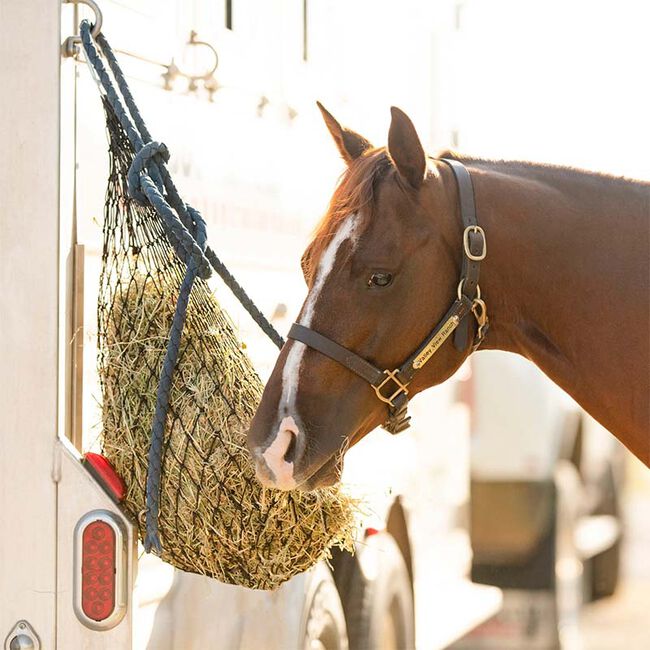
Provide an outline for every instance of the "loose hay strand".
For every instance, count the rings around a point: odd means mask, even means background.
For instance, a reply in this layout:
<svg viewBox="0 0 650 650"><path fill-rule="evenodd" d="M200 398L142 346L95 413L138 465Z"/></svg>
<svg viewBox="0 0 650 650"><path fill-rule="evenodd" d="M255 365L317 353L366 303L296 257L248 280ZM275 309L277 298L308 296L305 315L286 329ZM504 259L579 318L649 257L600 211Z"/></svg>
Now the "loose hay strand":
<svg viewBox="0 0 650 650"><path fill-rule="evenodd" d="M259 401L263 386L235 335L235 328L204 281L198 279L191 295L178 363L174 376L164 438L159 526L163 546L162 559L181 569L214 577L224 582L260 589L272 589L329 555L332 544L351 549L355 530L356 502L337 487L310 492L281 492L264 488L257 482L245 443L246 428ZM99 369L103 401L103 451L127 485L125 506L145 534L138 514L144 510L148 449L158 381L183 270L167 242L161 222L153 210L139 206L126 196L125 177L133 154L124 133L107 106L111 166L106 202L99 311Z"/></svg>

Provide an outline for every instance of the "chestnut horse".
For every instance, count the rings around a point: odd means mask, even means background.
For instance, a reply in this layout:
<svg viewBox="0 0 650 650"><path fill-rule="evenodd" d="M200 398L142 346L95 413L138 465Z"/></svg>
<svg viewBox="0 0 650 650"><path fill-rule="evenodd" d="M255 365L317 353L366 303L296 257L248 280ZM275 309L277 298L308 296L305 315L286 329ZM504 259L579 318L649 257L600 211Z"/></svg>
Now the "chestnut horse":
<svg viewBox="0 0 650 650"><path fill-rule="evenodd" d="M335 482L340 475L343 452L387 418L387 405L351 365L354 360L376 370L399 368L449 312L449 305L462 294L458 283L465 267L467 227L460 205L463 189L450 162L426 157L412 122L401 110L393 108L387 148L375 148L361 136L343 127L320 106L327 126L347 166L324 218L303 257L303 270L309 290L297 322L302 326L281 351L247 436L260 481L280 489L311 489ZM481 264L480 291L489 315L489 328L477 342L483 348L519 353L535 363L648 466L650 459L650 184L572 169L526 163L469 159L446 153L467 168L473 187L477 221L485 237L472 257L478 259L486 241L488 252ZM436 337L437 352L428 356L405 389L410 397L449 378L473 351L472 339L479 324L470 311L463 320L471 330L459 347L452 338ZM319 343L309 338L311 331L322 335ZM339 357L330 350L338 343Z"/></svg>

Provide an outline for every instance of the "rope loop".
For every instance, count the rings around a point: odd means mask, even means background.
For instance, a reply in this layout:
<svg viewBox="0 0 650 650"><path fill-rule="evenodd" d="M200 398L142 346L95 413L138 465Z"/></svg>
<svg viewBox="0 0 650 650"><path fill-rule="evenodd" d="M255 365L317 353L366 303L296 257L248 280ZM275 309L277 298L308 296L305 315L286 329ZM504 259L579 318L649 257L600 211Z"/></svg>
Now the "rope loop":
<svg viewBox="0 0 650 650"><path fill-rule="evenodd" d="M127 181L129 196L142 205L148 205L148 199L140 189L140 175L146 169L148 174L151 176L151 172L148 168L150 161L157 156L157 164L161 159L167 164L170 155L167 146L163 143L152 141L142 147L136 154L128 172ZM156 184L161 195L163 191L162 179L161 182Z"/></svg>

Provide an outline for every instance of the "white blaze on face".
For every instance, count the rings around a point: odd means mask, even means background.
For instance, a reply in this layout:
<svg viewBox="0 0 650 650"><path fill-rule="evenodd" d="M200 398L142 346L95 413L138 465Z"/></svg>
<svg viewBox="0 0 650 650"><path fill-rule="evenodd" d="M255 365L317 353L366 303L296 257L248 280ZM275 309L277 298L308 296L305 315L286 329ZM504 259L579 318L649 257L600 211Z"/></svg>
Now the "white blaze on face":
<svg viewBox="0 0 650 650"><path fill-rule="evenodd" d="M326 280L334 265L338 251L342 243L348 239L354 239L355 231L358 220L358 216L355 212L343 222L322 255L319 263L314 282L307 297L299 323L306 327L310 327L313 319L317 302ZM300 366L306 345L298 341L294 341L283 369L283 388L280 409L293 407L298 384Z"/></svg>
<svg viewBox="0 0 650 650"><path fill-rule="evenodd" d="M298 388L300 368L306 345L297 341L293 341L284 366L282 376L282 391L279 406L280 426L272 443L266 450L263 455L269 467L276 476L276 482L288 485L292 478L293 464L283 460L291 435L300 435L295 416L295 400ZM309 328L313 320L318 300L323 287L335 263L337 255L342 243L349 239L355 240L355 232L359 216L354 212L341 224L322 255L317 268L315 279L305 302L299 324Z"/></svg>

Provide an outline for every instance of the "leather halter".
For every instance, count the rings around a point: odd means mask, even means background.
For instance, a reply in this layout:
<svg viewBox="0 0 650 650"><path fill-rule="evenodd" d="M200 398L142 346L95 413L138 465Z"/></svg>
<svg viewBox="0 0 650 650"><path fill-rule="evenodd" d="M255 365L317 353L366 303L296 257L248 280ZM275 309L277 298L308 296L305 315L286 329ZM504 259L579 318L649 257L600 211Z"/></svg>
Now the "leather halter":
<svg viewBox="0 0 650 650"><path fill-rule="evenodd" d="M480 263L486 256L487 249L485 233L477 223L473 187L471 177L466 167L458 161L444 158L440 160L449 165L454 174L458 186L460 211L464 228L462 245L463 249L462 265L457 296L447 312L416 350L401 366L393 370L381 370L355 353L310 328L294 322L288 334L288 338L302 343L336 361L368 382L374 390L379 399L387 404L389 415L382 427L395 435L410 426L407 410L408 404L408 386L416 373L433 355L453 332L454 344L458 350L465 350L468 343L470 312L475 317L478 327L472 346L472 352L481 344L488 328L487 309L480 292L479 281Z"/></svg>

